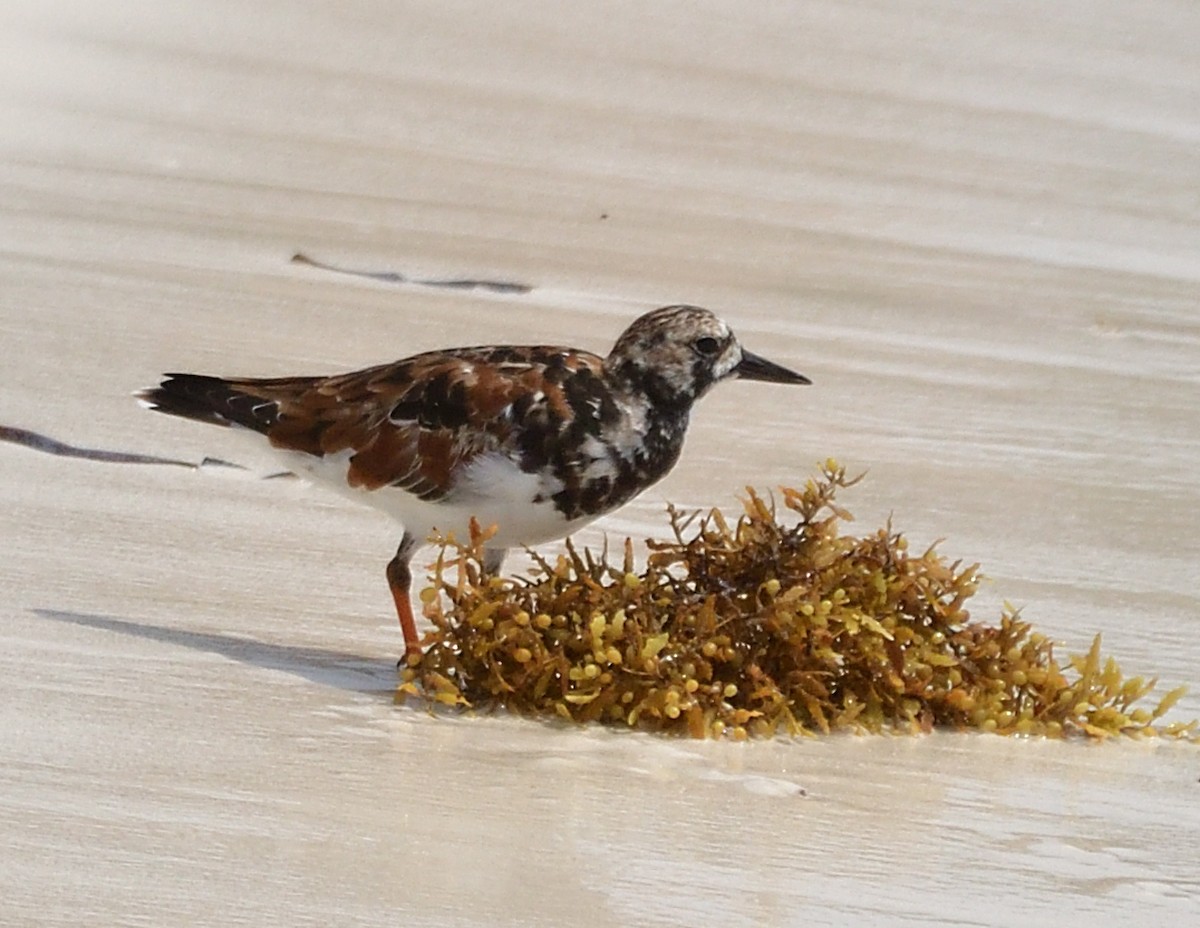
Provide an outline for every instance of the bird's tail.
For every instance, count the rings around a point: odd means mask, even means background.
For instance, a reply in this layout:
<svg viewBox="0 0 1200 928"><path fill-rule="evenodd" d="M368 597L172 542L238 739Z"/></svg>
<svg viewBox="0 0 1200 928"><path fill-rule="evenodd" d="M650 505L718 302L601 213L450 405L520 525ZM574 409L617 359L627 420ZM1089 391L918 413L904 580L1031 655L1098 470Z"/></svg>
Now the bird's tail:
<svg viewBox="0 0 1200 928"><path fill-rule="evenodd" d="M279 412L279 401L254 394L251 381L233 381L211 376L182 373L167 373L159 386L147 389L136 394L140 402L149 409L180 417L223 426L237 425L264 433L276 423Z"/></svg>

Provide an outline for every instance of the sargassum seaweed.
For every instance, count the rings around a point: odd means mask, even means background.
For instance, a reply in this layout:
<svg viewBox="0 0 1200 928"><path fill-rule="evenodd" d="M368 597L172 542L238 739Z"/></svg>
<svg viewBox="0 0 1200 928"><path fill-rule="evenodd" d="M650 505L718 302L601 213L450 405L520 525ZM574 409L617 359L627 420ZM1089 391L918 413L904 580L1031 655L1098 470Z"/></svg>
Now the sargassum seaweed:
<svg viewBox="0 0 1200 928"><path fill-rule="evenodd" d="M635 570L632 544L627 539L621 564L570 544L553 560L537 556L531 577L489 577L481 565L488 533L475 526L467 542L444 541L422 600L433 630L426 635L422 660L405 670L397 699L415 697L442 704L622 725L663 732L738 739L844 731L917 733L939 728L1054 737L1165 736L1194 739L1198 722L1161 721L1185 689L1174 688L1149 708L1142 706L1157 681L1124 677L1115 660L1101 656L1099 634L1088 652L1059 664L1052 642L1006 605L995 623L973 621L966 607L980 583L979 565L948 561L934 546L913 555L904 536L889 526L858 537L840 530L853 517L836 502L836 493L856 483L831 459L801 489L781 488L780 499L789 519L780 521L777 504L748 488L741 516L732 525L718 509L689 516L669 507L671 539L651 542L645 570Z"/></svg>

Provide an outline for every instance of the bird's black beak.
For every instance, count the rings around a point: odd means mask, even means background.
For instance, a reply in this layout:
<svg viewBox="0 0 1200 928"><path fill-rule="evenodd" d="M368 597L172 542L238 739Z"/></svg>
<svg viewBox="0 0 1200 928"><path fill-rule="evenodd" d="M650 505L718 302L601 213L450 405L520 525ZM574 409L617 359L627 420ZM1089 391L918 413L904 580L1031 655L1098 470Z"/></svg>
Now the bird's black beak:
<svg viewBox="0 0 1200 928"><path fill-rule="evenodd" d="M747 351L743 349L741 362L734 368L734 372L739 378L766 382L786 384L811 384L811 379Z"/></svg>

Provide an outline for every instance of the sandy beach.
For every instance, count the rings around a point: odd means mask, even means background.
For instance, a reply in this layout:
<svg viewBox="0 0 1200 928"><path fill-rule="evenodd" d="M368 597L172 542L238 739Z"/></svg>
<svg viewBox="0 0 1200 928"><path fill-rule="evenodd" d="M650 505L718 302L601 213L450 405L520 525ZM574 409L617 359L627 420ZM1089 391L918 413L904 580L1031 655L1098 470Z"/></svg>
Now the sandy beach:
<svg viewBox="0 0 1200 928"><path fill-rule="evenodd" d="M1171 718L1200 717L1200 8L1185 2L968 5L939 2L494 4L53 2L0 7L0 423L82 448L160 457L196 466L88 460L0 441L0 925L144 926L1067 926L1200 924L1200 747L1149 741L1091 744L938 733L927 737L834 737L735 745L394 706L399 636L382 572L399 536L387 517L291 479L262 479L274 467L234 434L141 411L130 395L169 370L260 376L333 373L457 343L564 343L604 352L631 318L656 305L690 301L719 311L749 348L811 376L811 388L724 384L698 406L680 466L630 505L576 536L587 546L664 534L664 505L737 507L741 489L801 483L829 455L868 477L842 499L865 532L889 518L917 543L984 566L977 618L1013 602L1066 653L1084 652L1097 632L1127 673L1193 687ZM519 282L527 293L348 277L290 261L298 251L324 262L422 279Z"/></svg>

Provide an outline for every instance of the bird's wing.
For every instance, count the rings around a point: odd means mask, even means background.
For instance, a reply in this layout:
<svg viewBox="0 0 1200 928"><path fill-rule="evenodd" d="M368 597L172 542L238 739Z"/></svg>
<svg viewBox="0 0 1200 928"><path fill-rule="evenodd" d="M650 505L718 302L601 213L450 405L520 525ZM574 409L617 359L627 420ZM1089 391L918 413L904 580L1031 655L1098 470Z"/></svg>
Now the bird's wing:
<svg viewBox="0 0 1200 928"><path fill-rule="evenodd" d="M348 484L366 489L395 485L424 499L436 500L449 493L462 469L480 454L498 451L519 463L551 452L571 425L595 415L592 409L583 410L600 379L602 360L593 355L561 349L496 349L430 353L391 364L333 377L222 381L226 411L236 406L243 419L237 421L264 433L275 447L323 456L349 452Z"/></svg>

